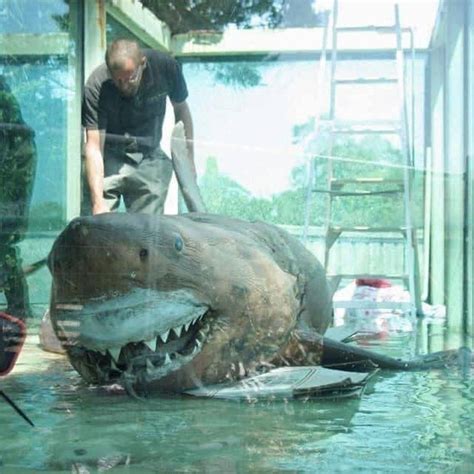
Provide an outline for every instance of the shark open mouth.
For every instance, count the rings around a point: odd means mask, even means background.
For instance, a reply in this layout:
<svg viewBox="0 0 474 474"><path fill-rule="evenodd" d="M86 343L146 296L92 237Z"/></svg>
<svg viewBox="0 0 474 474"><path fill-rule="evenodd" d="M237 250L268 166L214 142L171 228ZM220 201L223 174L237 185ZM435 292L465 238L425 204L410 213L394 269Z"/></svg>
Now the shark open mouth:
<svg viewBox="0 0 474 474"><path fill-rule="evenodd" d="M110 298L103 298L88 302L84 305L72 303L56 303L53 309L59 338L68 351L72 364L87 380L103 382L121 381L127 388L137 384L144 385L164 377L193 360L201 351L210 334L213 318L208 306L197 299L191 292L184 290L165 292L137 288L127 294Z"/></svg>
<svg viewBox="0 0 474 474"><path fill-rule="evenodd" d="M184 326L173 328L160 335L156 339L155 349L153 350L153 343L150 348L150 341L141 341L137 343L130 343L123 347L118 355L108 351L110 366L120 371L121 380L128 389L131 384L145 386L155 380L160 379L177 370L191 361L201 352L203 346L207 340L210 330L208 319L205 315L189 325L188 329Z"/></svg>

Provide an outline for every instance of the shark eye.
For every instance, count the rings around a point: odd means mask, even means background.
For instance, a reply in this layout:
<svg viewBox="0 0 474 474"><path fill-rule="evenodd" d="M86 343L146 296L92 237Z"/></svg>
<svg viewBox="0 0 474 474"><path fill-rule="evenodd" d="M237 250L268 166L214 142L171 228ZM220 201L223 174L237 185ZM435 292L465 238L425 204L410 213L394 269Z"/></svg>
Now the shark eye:
<svg viewBox="0 0 474 474"><path fill-rule="evenodd" d="M183 248L184 244L182 239L178 234L175 238L175 248L177 251L181 251Z"/></svg>
<svg viewBox="0 0 474 474"><path fill-rule="evenodd" d="M148 256L148 250L144 248L142 248L139 253L139 256L141 260L145 260Z"/></svg>

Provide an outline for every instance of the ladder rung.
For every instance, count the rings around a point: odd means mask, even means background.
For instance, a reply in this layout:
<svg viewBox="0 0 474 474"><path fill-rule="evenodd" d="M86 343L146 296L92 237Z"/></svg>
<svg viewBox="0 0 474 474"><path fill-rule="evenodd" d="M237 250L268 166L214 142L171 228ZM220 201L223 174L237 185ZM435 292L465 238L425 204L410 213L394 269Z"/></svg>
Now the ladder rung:
<svg viewBox="0 0 474 474"><path fill-rule="evenodd" d="M349 184L366 184L368 185L373 184L375 185L384 184L403 185L403 179L389 179L381 177L362 177L360 178L345 179L331 178L331 186L343 186Z"/></svg>
<svg viewBox="0 0 474 474"><path fill-rule="evenodd" d="M332 132L339 134L361 134L366 133L389 134L399 134L401 129L399 121L391 120L334 120Z"/></svg>
<svg viewBox="0 0 474 474"><path fill-rule="evenodd" d="M339 85L354 84L395 84L399 82L396 78L388 78L384 77L376 78L364 78L359 78L337 79L334 82Z"/></svg>
<svg viewBox="0 0 474 474"><path fill-rule="evenodd" d="M406 227L398 226L400 227L382 227L360 226L332 226L328 229L337 233L344 232L372 232L376 233L381 232L379 233L390 232L399 232L406 233Z"/></svg>
<svg viewBox="0 0 474 474"><path fill-rule="evenodd" d="M374 279L397 280L407 280L410 276L406 274L372 274L364 273L366 274L358 273L346 273L342 274L340 273L338 274L327 274L328 278L351 279L351 280L362 279Z"/></svg>
<svg viewBox="0 0 474 474"><path fill-rule="evenodd" d="M350 191L333 190L321 189L317 188L312 190L313 192L324 193L330 194L334 196L344 197L345 196L349 197L350 196L376 196L392 194L399 194L403 192L402 188L382 190L372 191L368 190Z"/></svg>
<svg viewBox="0 0 474 474"><path fill-rule="evenodd" d="M405 310L409 311L414 309L413 303L405 301L379 301L357 300L350 300L346 301L333 301L333 308L358 309L384 309Z"/></svg>
<svg viewBox="0 0 474 474"><path fill-rule="evenodd" d="M375 32L383 34L392 33L396 33L397 30L396 25L362 25L358 26L340 26L335 28L336 32L339 33L364 32ZM410 28L400 28L400 32L404 33L411 32Z"/></svg>
<svg viewBox="0 0 474 474"><path fill-rule="evenodd" d="M398 128L337 128L332 131L335 134L398 134L401 130Z"/></svg>
<svg viewBox="0 0 474 474"><path fill-rule="evenodd" d="M342 128L349 127L382 127L389 128L387 127L399 128L401 125L401 121L397 119L381 119L383 118L361 119L357 120L353 119L339 119L335 118L331 119L321 119L320 123L326 126L330 126Z"/></svg>

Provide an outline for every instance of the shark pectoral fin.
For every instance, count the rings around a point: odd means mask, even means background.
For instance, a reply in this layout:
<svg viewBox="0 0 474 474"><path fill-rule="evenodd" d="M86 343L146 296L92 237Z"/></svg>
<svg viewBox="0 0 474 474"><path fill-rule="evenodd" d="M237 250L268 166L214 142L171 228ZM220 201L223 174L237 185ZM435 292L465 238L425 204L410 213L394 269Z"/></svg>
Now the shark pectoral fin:
<svg viewBox="0 0 474 474"><path fill-rule="evenodd" d="M184 126L182 122L178 122L174 127L171 140L171 154L173 167L185 202L189 212L206 212L206 208L197 183L191 160L188 155Z"/></svg>

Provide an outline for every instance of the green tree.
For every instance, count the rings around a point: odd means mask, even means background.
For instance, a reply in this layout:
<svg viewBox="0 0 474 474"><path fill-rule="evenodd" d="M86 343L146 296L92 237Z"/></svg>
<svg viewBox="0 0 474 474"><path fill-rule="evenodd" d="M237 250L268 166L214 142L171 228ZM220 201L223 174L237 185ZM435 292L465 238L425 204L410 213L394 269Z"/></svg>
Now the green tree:
<svg viewBox="0 0 474 474"><path fill-rule="evenodd" d="M217 159L213 157L207 158L205 173L201 178L199 184L202 190L203 198L209 211L213 213L236 216L240 214L240 209L251 201L251 194L236 182L226 176L219 173L218 168Z"/></svg>
<svg viewBox="0 0 474 474"><path fill-rule="evenodd" d="M367 135L357 139L349 136L337 138L330 150L328 135L320 134L317 139L307 140L314 129L314 120L294 127L295 142L306 142L307 153L315 155L314 164L315 187L319 192L313 192L310 221L314 225L321 225L325 215L328 196L323 190L327 190L329 164L332 165L332 176L336 179L371 178L382 178L388 182L373 186L369 190L382 192L375 196L354 196L334 197L333 202L332 222L338 225L362 225L397 226L403 225L403 197L401 193L389 193L401 188L395 181L400 182L403 178L403 159L398 145L380 135ZM415 221L421 222L423 206L423 172L412 172L414 197L413 206ZM293 170L294 186L301 187L306 174L302 168ZM359 184L350 184L341 189L346 192L355 192L366 189Z"/></svg>
<svg viewBox="0 0 474 474"><path fill-rule="evenodd" d="M306 167L302 165L292 169L291 176L292 188L275 194L269 199L255 197L237 182L219 172L216 157L209 157L207 163L205 172L200 181L204 200L210 212L251 220L263 220L270 223L285 225L303 225L307 191ZM379 136L369 136L358 140L347 138L337 140L332 150L334 178L347 179L358 177L374 177L400 181L402 175L400 151L390 141ZM353 196L335 199L333 205L333 223L343 225L360 225L399 226L403 224L403 203L401 194L382 194L375 197ZM328 141L321 137L316 140L305 140L311 128L310 123L295 127L295 141L304 140L310 150L319 150L313 162L316 176L315 187L321 191L327 187ZM327 193L313 192L310 213L310 225L322 226L326 213ZM421 223L423 196L423 173L414 173L415 205L415 220ZM395 189L396 184L390 182L376 186L379 191L389 191ZM353 185L344 187L344 191L355 191L357 187Z"/></svg>
<svg viewBox="0 0 474 474"><path fill-rule="evenodd" d="M219 32L229 25L234 25L240 28L248 28L258 26L273 28L278 27L315 26L320 25L325 18L325 14L314 11L314 0L172 0L142 0L143 5L148 8L160 19L167 24L173 34L186 33L190 31L208 31Z"/></svg>
<svg viewBox="0 0 474 474"><path fill-rule="evenodd" d="M316 12L314 0L181 0L177 1L161 0L142 0L143 5L148 8L161 20L168 25L173 35L194 32L199 33L194 37L194 41L219 42L223 31L226 27L231 25L240 28L263 27L267 28L286 27L309 27L320 26L326 19L325 12ZM202 67L213 74L216 82L237 88L247 88L262 85L261 65L270 59L275 59L273 54L258 61L205 62L201 63Z"/></svg>
<svg viewBox="0 0 474 474"><path fill-rule="evenodd" d="M260 220L271 223L299 225L303 225L303 215L302 210L304 205L305 191L304 187L288 190L274 195L269 199L256 197L234 180L219 172L216 157L208 157L205 172L199 181L203 198L209 212L217 214L227 215L251 221Z"/></svg>
<svg viewBox="0 0 474 474"><path fill-rule="evenodd" d="M205 172L199 182L203 197L209 212L237 217L252 221L253 220L264 220L268 221L268 217L272 212L272 202L266 199L258 198L253 197L250 192L235 181L219 172L216 157L210 157L207 159Z"/></svg>

